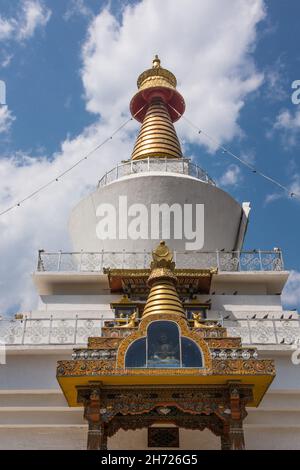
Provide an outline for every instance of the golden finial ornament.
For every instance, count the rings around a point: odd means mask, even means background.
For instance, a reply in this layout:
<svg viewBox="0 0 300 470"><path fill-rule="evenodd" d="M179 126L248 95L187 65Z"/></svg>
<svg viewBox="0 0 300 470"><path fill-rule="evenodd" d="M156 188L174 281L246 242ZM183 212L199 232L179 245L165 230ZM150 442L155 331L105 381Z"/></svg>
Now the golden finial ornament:
<svg viewBox="0 0 300 470"><path fill-rule="evenodd" d="M150 267L152 270L156 268L162 268L166 267L173 270L175 268L175 264L173 261L173 254L165 243L165 241L161 241L159 245L153 250L152 255L153 260L151 263Z"/></svg>
<svg viewBox="0 0 300 470"><path fill-rule="evenodd" d="M153 63L152 69L153 68L159 68L161 63L160 59L159 59L158 55L155 55L155 56L152 63Z"/></svg>
<svg viewBox="0 0 300 470"><path fill-rule="evenodd" d="M179 119L184 112L185 108L184 99L176 89L177 81L173 73L161 66L161 62L157 54L152 61L152 68L146 70L139 76L137 81L138 91L131 100L130 109L133 117L140 122L142 122L142 126L135 144L131 158L133 160L143 159L148 157L169 158L182 158L182 153L180 145L173 123Z"/></svg>
<svg viewBox="0 0 300 470"><path fill-rule="evenodd" d="M176 89L177 83L176 77L173 73L166 69L161 66L161 61L156 54L152 62L152 68L146 70L139 75L137 82L137 85L140 92L147 89L160 87L169 89L168 97L166 93L166 100L171 99L171 95L174 94L170 92L173 90L179 95ZM149 98L148 97L148 93L145 94L145 99ZM180 94L181 101L185 102ZM180 117L177 114L175 121ZM166 92L166 90L163 91Z"/></svg>
<svg viewBox="0 0 300 470"><path fill-rule="evenodd" d="M151 273L148 279L148 284L152 285L153 281L157 279L161 279L163 278L167 280L171 280L175 284L177 283L177 279L174 273L175 265L173 261L173 254L164 241L161 241L159 245L155 249L152 253L152 257L153 259L150 265Z"/></svg>

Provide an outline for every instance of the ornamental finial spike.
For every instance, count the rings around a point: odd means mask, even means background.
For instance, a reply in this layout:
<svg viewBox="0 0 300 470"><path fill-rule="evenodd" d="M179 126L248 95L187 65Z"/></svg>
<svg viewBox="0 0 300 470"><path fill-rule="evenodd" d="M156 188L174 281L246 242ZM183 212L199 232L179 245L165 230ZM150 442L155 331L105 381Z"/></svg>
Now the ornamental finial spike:
<svg viewBox="0 0 300 470"><path fill-rule="evenodd" d="M161 241L159 245L156 247L152 253L152 256L153 260L151 264L151 269L160 268L168 268L172 270L174 269L175 265L173 261L173 253L165 243L165 241Z"/></svg>
<svg viewBox="0 0 300 470"><path fill-rule="evenodd" d="M152 68L160 68L161 64L161 62L157 54L156 54L153 60L153 64Z"/></svg>
<svg viewBox="0 0 300 470"><path fill-rule="evenodd" d="M173 283L173 284L177 284L177 279L174 273L175 265L173 258L173 253L165 243L164 241L161 241L159 245L153 250L152 255L153 260L150 265L151 272L148 280L148 284L151 285L155 281L163 279Z"/></svg>

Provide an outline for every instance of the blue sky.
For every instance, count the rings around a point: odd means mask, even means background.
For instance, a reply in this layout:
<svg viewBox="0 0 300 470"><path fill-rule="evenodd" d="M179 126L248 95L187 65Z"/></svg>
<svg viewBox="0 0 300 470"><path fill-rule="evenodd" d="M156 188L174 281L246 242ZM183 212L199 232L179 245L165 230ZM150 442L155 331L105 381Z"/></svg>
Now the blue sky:
<svg viewBox="0 0 300 470"><path fill-rule="evenodd" d="M7 88L7 105L10 115L6 120L6 128L0 134L0 174L1 180L0 208L4 208L17 198L27 194L60 170L65 168L120 124L127 112L126 105L135 90L136 75L149 66L154 53L160 53L164 65L176 73L181 93L187 97L186 116L218 139L221 143L288 187L300 193L300 105L291 103L292 82L300 79L299 25L300 5L298 1L231 0L227 19L228 2L205 1L175 2L175 8L166 0L160 17L157 12L157 0L138 2L87 0L0 0L0 79L5 81ZM298 242L300 238L300 200L292 199L270 183L237 164L233 159L210 147L191 130L178 125L178 135L182 138L186 155L190 156L239 201L251 201L252 208L245 248L271 249L275 246L282 247L286 267L294 271L286 301L288 306L300 305L300 262ZM51 203L50 222L63 199L62 220L81 195L89 190L105 170L113 166L116 161L129 157L132 139L138 128L134 125L112 148L107 150L104 157L67 178L57 201L50 194L32 200L2 221L1 231L7 232L1 249L6 264L1 277L18 258L23 269L31 269L35 250L41 247L48 249L67 249L66 222L49 236L49 225L34 231L35 225L43 225L42 206ZM222 43L224 35L227 50L220 50L218 57L223 57L211 80L209 64L215 64L213 41ZM25 303L16 295L3 303L3 310L12 311L21 305L28 308L34 300L30 295ZM208 87L216 105L210 117L200 111L207 106L201 87ZM151 45L155 28L147 23L151 21L166 25L171 44L157 34ZM149 38L144 49L125 35L135 28L137 38L141 34ZM189 21L193 22L193 13L179 11L189 8L199 15L199 28L190 26L191 40L181 40L189 34ZM240 92L233 91L227 77L238 77ZM0 283L5 292L18 272L13 270L9 281ZM184 13L182 31L176 32L173 27ZM209 27L215 27L215 36L210 37ZM23 288L29 289L30 281L27 277ZM10 249L16 253L17 258L6 254ZM207 62L199 60L199 49ZM74 186L80 188L75 195ZM241 39L241 31L247 31Z"/></svg>

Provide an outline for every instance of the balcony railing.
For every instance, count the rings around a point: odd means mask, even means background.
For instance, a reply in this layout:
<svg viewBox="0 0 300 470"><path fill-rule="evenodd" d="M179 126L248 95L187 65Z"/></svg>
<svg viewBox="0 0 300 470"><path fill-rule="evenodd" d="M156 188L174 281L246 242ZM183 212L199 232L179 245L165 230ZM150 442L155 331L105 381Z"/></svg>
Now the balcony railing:
<svg viewBox="0 0 300 470"><path fill-rule="evenodd" d="M177 173L191 176L203 182L215 185L215 183L202 168L190 161L190 159L184 158L177 159L163 158L147 158L139 160L130 161L120 164L105 174L100 180L98 184L98 188L104 186L123 177L134 174L154 172Z"/></svg>
<svg viewBox="0 0 300 470"><path fill-rule="evenodd" d="M124 251L116 252L45 252L41 249L39 252L37 271L56 272L56 271L73 272L103 272L103 268L138 269L145 269L149 268L152 258L151 252L128 252ZM280 271L284 270L284 265L281 250L267 251L255 250L253 251L234 251L230 252L218 251L210 252L190 251L182 252L174 251L174 259L177 268L186 269L201 269L218 268L219 271L235 272L244 271Z"/></svg>
<svg viewBox="0 0 300 470"><path fill-rule="evenodd" d="M104 313L99 311L99 318L82 318L78 315L68 318L51 317L38 319L26 318L22 320L0 320L0 344L11 345L86 345L89 337L94 336L100 336L104 322L115 322L112 311ZM274 318L274 312L242 312L245 314L239 319L234 318L227 320L228 316L228 312L210 311L209 319L216 319L227 328L227 335L230 337L242 337L242 344L257 345L278 345L291 346L300 344L300 322L299 318L288 318L292 315L295 316L295 312L286 311L281 315ZM261 315L265 318L252 318Z"/></svg>

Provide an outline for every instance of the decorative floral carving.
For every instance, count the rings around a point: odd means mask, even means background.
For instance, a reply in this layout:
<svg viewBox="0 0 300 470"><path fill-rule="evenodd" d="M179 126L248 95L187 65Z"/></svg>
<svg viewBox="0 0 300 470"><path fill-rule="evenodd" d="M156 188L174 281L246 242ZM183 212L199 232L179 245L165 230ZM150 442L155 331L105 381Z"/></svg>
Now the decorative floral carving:
<svg viewBox="0 0 300 470"><path fill-rule="evenodd" d="M58 361L57 374L58 377L63 376L71 376L92 375L99 374L112 371L116 362L107 360L74 360L72 361Z"/></svg>
<svg viewBox="0 0 300 470"><path fill-rule="evenodd" d="M118 348L119 345L123 338L119 337L112 338L106 337L90 337L88 340L88 347L92 349L114 349Z"/></svg>
<svg viewBox="0 0 300 470"><path fill-rule="evenodd" d="M213 359L213 367L214 373L230 374L234 373L239 375L252 374L258 375L259 374L265 374L275 376L275 368L273 360L263 359L258 360L252 359L247 360L235 359L227 359L225 360Z"/></svg>
<svg viewBox="0 0 300 470"><path fill-rule="evenodd" d="M240 338L206 338L206 341L210 348L236 348L241 347L241 342Z"/></svg>

